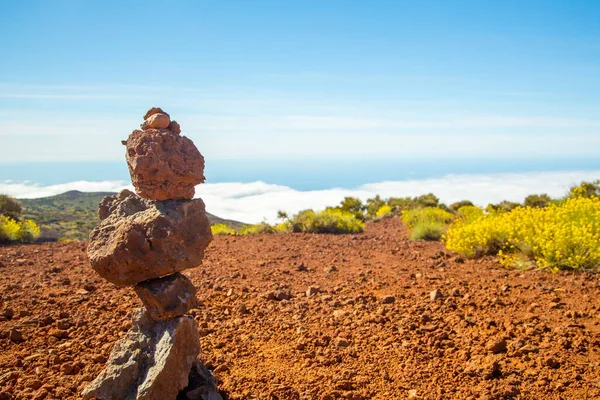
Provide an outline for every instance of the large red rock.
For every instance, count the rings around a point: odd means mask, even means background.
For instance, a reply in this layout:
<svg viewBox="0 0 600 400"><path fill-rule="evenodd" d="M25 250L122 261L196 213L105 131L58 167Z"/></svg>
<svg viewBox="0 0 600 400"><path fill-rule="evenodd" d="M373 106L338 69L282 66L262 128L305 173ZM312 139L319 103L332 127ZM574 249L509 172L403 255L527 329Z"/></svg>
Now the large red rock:
<svg viewBox="0 0 600 400"><path fill-rule="evenodd" d="M204 182L204 159L192 141L188 138L172 132L166 129L149 129L144 131L136 130L123 143L127 146L126 158L133 184L137 192L141 197L152 200L191 199L195 193L195 185L199 184ZM162 114L152 114L153 117Z"/></svg>
<svg viewBox="0 0 600 400"><path fill-rule="evenodd" d="M201 199L186 200L153 201L144 199L125 189L117 195L107 197L102 200L99 213L103 218L99 225L90 233L88 249L88 255L92 268L104 278L118 286L135 285L140 282L158 278L201 265L204 251L212 239L209 221L205 212L205 205Z"/></svg>

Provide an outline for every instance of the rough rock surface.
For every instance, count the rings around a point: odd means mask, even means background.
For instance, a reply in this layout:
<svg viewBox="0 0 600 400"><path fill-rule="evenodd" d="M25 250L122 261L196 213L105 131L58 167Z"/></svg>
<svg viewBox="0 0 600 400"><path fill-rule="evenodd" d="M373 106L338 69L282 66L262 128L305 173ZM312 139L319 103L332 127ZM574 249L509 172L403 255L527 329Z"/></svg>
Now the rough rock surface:
<svg viewBox="0 0 600 400"><path fill-rule="evenodd" d="M154 400L175 399L179 392L187 386L191 368L200 350L197 324L193 318L182 317L159 323L151 320L142 308L134 312L133 325L124 339L118 342L112 351L106 369L81 393L86 398L137 400Z"/></svg>
<svg viewBox="0 0 600 400"><path fill-rule="evenodd" d="M145 131L135 130L123 143L127 146L126 158L133 184L137 192L141 197L152 200L191 199L194 195L196 185L204 182L204 159L192 141L188 138L172 132L166 129L150 129Z"/></svg>
<svg viewBox="0 0 600 400"><path fill-rule="evenodd" d="M178 122L172 120L168 128L170 131L176 134L180 134L181 132L181 128Z"/></svg>
<svg viewBox="0 0 600 400"><path fill-rule="evenodd" d="M92 268L102 277L117 285L134 285L140 282L169 275L179 271L201 265L205 249L212 239L210 225L205 212L205 207L202 199L186 200L152 201L145 200L126 190L114 196L110 196L102 201L99 213L104 218L90 234L88 254Z"/></svg>
<svg viewBox="0 0 600 400"><path fill-rule="evenodd" d="M197 305L197 300L195 296L197 289L187 277L180 273L176 273L165 277L142 282L136 285L134 289L144 304L151 318L158 321L165 320L182 316Z"/></svg>
<svg viewBox="0 0 600 400"><path fill-rule="evenodd" d="M142 198L129 190L125 189L115 195L103 197L100 202L98 213L101 220L108 218L112 214L118 217L126 217L145 210L151 207L153 202Z"/></svg>

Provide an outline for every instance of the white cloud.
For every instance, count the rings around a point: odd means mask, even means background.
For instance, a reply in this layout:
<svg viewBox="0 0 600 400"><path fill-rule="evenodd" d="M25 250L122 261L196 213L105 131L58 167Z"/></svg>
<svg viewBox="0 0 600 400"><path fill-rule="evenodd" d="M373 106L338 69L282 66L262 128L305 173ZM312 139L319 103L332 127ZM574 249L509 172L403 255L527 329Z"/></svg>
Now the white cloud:
<svg viewBox="0 0 600 400"><path fill-rule="evenodd" d="M76 181L67 183L43 186L32 182L19 182L5 181L0 183L0 193L9 195L18 198L36 198L52 196L73 190L85 192L116 192L126 188L133 190L133 187L125 181L101 181L97 182L83 181Z"/></svg>
<svg viewBox="0 0 600 400"><path fill-rule="evenodd" d="M594 180L600 178L600 171L575 171L573 172L550 172L483 175L451 175L442 178L372 183L353 189L334 188L325 190L307 191L298 191L288 187L275 185L268 185L262 182L226 184L228 187L220 187L221 184L202 185L197 188L197 195L203 198L210 212L225 218L255 223L264 219L274 223L277 210L283 210L291 214L307 208L320 209L337 204L346 196L358 197L363 201L378 194L385 198L390 197L416 196L431 192L438 196L442 201L449 204L458 200L468 199L482 206L504 200L508 200L521 202L528 194L545 193L555 197L563 196L571 185L577 184L583 180ZM230 196L233 191L254 193L246 196Z"/></svg>
<svg viewBox="0 0 600 400"><path fill-rule="evenodd" d="M197 196L203 198L209 212L221 217L251 223L259 222L265 219L270 222L275 222L276 214L280 209L292 214L307 208L320 209L337 204L346 196L353 196L364 200L377 194L385 198L394 197L415 196L431 192L438 196L445 203L468 199L482 206L504 200L521 201L529 194L546 193L554 197L559 197L565 194L570 186L585 180L594 180L600 178L600 171L569 171L567 172L546 172L479 175L450 175L441 178L373 183L364 185L354 189L334 188L325 190L299 191L286 186L269 184L264 182L203 184L197 187ZM62 193L69 190L92 191L117 191L130 186L124 181L92 182L81 181L57 185L42 186L31 183L22 183L8 182L0 183L0 193L6 193L19 198L28 198L43 197Z"/></svg>

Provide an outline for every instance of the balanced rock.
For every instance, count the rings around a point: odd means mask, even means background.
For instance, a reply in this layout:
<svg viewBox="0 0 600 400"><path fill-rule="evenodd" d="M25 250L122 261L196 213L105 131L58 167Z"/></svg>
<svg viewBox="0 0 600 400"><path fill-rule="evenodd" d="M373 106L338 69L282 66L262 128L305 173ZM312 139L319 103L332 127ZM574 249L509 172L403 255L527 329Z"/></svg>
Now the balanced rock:
<svg viewBox="0 0 600 400"><path fill-rule="evenodd" d="M194 319L187 317L181 317L162 322L155 322L141 309L134 311L133 325L124 338L117 343L112 351L105 370L92 382L86 387L82 394L86 399L95 398L106 400L112 399L131 400L154 400L175 399L180 391L187 387L192 366L195 363L200 350L198 328Z"/></svg>
<svg viewBox="0 0 600 400"><path fill-rule="evenodd" d="M197 305L197 300L195 296L197 289L188 278L180 273L176 273L165 277L142 282L136 285L134 288L147 310L151 318L157 321L170 319L182 316Z"/></svg>
<svg viewBox="0 0 600 400"><path fill-rule="evenodd" d="M212 239L210 225L205 212L205 205L201 199L154 201L144 199L125 189L120 193L102 200L99 215L104 218L90 234L87 253L92 267L102 277L119 286L135 285L141 282L166 276L183 270L201 265L205 249Z"/></svg>
<svg viewBox="0 0 600 400"><path fill-rule="evenodd" d="M144 198L153 200L192 199L195 193L195 186L204 182L204 158L190 139L166 129L150 129L145 131L135 130L123 143L127 146L126 158L133 184L138 194ZM173 125L173 129L180 131L179 125ZM154 114L151 118L155 116L161 114Z"/></svg>
<svg viewBox="0 0 600 400"><path fill-rule="evenodd" d="M151 115L147 120L146 118L145 122L141 125L142 130L157 129L167 129L171 123L169 115L161 113Z"/></svg>
<svg viewBox="0 0 600 400"><path fill-rule="evenodd" d="M146 120L151 116L158 113L165 114L170 117L169 114L162 110L162 108L158 107L153 107L149 109L143 117L145 121Z"/></svg>

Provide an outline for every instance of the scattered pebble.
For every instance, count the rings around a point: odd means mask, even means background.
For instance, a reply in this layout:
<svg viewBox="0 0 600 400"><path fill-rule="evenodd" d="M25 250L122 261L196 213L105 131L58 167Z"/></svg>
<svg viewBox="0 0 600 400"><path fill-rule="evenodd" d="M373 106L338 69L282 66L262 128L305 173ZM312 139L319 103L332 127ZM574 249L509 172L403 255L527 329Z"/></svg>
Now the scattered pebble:
<svg viewBox="0 0 600 400"><path fill-rule="evenodd" d="M386 295L381 298L381 302L384 304L391 304L395 302L395 297L391 295Z"/></svg>
<svg viewBox="0 0 600 400"><path fill-rule="evenodd" d="M307 290L306 291L306 296L309 297L313 296L319 293L320 291L320 287L318 286L309 286Z"/></svg>
<svg viewBox="0 0 600 400"><path fill-rule="evenodd" d="M20 342L24 340L23 334L17 329L14 328L9 331L9 340L11 340L13 342Z"/></svg>
<svg viewBox="0 0 600 400"><path fill-rule="evenodd" d="M438 289L436 289L430 292L430 297L431 301L435 301L440 299L444 296L442 296L442 292Z"/></svg>

